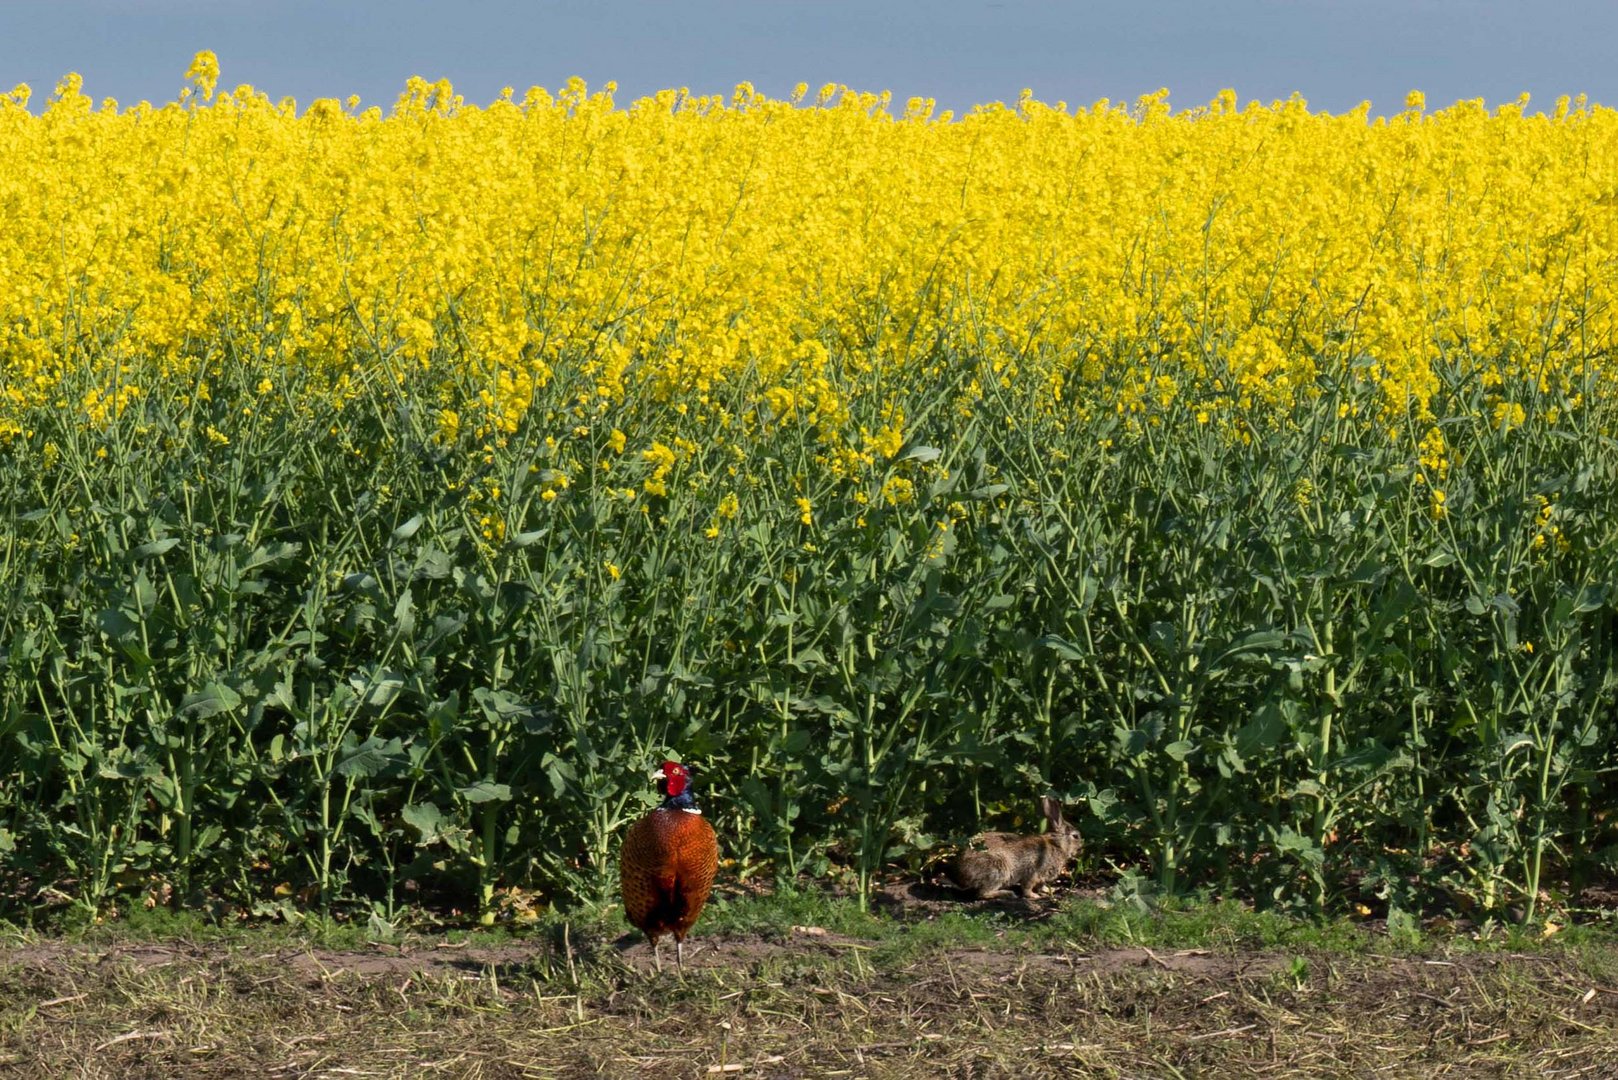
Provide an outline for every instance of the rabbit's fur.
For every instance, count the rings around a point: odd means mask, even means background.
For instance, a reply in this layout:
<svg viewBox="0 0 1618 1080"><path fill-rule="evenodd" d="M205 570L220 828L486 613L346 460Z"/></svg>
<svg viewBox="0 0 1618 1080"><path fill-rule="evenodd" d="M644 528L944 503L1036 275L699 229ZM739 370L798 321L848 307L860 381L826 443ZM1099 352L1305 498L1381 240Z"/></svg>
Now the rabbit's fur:
<svg viewBox="0 0 1618 1080"><path fill-rule="evenodd" d="M962 889L981 899L1005 893L1014 887L1024 898L1030 896L1062 873L1080 849L1080 833L1064 821L1060 801L1048 796L1041 799L1041 810L1051 827L1046 834L1026 835L999 832L979 834L960 852L951 870L951 876Z"/></svg>

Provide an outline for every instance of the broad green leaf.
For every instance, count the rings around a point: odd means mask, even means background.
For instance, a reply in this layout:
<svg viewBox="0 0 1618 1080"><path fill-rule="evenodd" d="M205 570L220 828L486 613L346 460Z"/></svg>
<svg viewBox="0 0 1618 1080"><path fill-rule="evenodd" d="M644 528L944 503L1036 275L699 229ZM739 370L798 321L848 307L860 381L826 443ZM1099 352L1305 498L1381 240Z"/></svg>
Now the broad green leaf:
<svg viewBox="0 0 1618 1080"><path fill-rule="evenodd" d="M429 802L408 804L400 810L402 820L417 831L420 842L424 844L430 844L436 840L444 818L442 811L436 804Z"/></svg>
<svg viewBox="0 0 1618 1080"><path fill-rule="evenodd" d="M399 596L393 608L394 632L401 638L408 639L415 629L414 604L412 591L407 587Z"/></svg>
<svg viewBox="0 0 1618 1080"><path fill-rule="evenodd" d="M161 556L174 548L181 542L180 538L171 537L146 543L135 548L130 553L132 558L139 559Z"/></svg>
<svg viewBox="0 0 1618 1080"><path fill-rule="evenodd" d="M301 549L300 544L289 542L280 542L257 547L238 570L244 575L298 554Z"/></svg>
<svg viewBox="0 0 1618 1080"><path fill-rule="evenodd" d="M1036 645L1050 650L1063 659L1078 661L1085 659L1086 654L1076 645L1057 635L1047 634L1036 640Z"/></svg>
<svg viewBox="0 0 1618 1080"><path fill-rule="evenodd" d="M1607 606L1610 593L1610 587L1606 585L1586 585L1579 588L1574 600L1573 613L1582 614L1602 609Z"/></svg>
<svg viewBox="0 0 1618 1080"><path fill-rule="evenodd" d="M405 761L403 743L396 737L385 741L373 734L362 743L349 746L341 753L335 766L335 771L340 775L352 778L375 777Z"/></svg>
<svg viewBox="0 0 1618 1080"><path fill-rule="evenodd" d="M474 804L495 801L509 801L513 795L509 785L482 780L471 785L457 789L457 793L469 802Z"/></svg>
<svg viewBox="0 0 1618 1080"><path fill-rule="evenodd" d="M389 671L367 673L357 673L349 677L348 684L366 707L373 709L385 709L394 703L400 696L406 684L406 678L402 674Z"/></svg>
<svg viewBox="0 0 1618 1080"><path fill-rule="evenodd" d="M141 624L130 617L121 610L115 609L106 609L96 614L96 623L101 632L111 638L118 639L133 638L140 629Z"/></svg>
<svg viewBox="0 0 1618 1080"><path fill-rule="evenodd" d="M1185 740L1179 740L1168 744L1163 747L1164 753L1174 761L1183 761L1196 750L1195 743Z"/></svg>
<svg viewBox="0 0 1618 1080"><path fill-rule="evenodd" d="M484 686L474 690L472 696L487 720L499 726L519 724L528 732L536 734L549 729L552 718L542 711L523 702L507 690L492 690Z"/></svg>
<svg viewBox="0 0 1618 1080"><path fill-rule="evenodd" d="M218 682L211 682L198 691L187 695L183 698L180 711L185 714L204 719L234 710L242 704L241 696L230 687Z"/></svg>

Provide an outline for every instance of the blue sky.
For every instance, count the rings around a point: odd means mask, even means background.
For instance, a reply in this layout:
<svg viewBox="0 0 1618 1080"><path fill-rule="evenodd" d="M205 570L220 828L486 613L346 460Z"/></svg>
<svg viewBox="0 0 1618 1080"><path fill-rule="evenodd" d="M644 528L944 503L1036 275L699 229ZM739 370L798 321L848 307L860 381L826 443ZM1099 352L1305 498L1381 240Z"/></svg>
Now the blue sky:
<svg viewBox="0 0 1618 1080"><path fill-rule="evenodd" d="M1264 100L1300 91L1314 107L1341 112L1368 98L1377 113L1399 110L1406 90L1421 88L1431 107L1474 96L1495 104L1529 91L1535 108L1550 108L1557 94L1585 92L1597 101L1618 105L1618 1L1568 0L1556 5L1490 0L1367 0L1232 0L1225 2L1054 3L1031 0L867 0L638 2L391 0L322 3L311 0L0 0L0 89L26 81L40 103L60 76L77 70L94 98L172 100L193 52L207 47L220 55L223 86L249 82L275 98L360 95L367 104L391 105L408 76L448 77L471 102L487 101L505 87L556 86L575 74L598 86L617 79L620 102L670 85L718 93L745 79L778 96L800 81L937 98L945 109L1014 98L1025 85L1044 100L1088 104L1101 96L1124 101L1166 85L1178 107L1203 103L1224 87Z"/></svg>

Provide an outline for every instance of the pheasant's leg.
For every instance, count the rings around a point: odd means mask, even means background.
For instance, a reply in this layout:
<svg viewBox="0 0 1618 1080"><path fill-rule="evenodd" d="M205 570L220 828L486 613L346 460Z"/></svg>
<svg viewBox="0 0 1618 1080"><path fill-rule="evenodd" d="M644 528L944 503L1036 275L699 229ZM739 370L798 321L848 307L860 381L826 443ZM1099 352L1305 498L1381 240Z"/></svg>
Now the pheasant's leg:
<svg viewBox="0 0 1618 1080"><path fill-rule="evenodd" d="M654 957L654 962L655 968L658 973L662 972L661 958L659 949L660 939L652 936L651 941Z"/></svg>
<svg viewBox="0 0 1618 1080"><path fill-rule="evenodd" d="M679 971L683 976L683 938L676 938L676 946L677 966Z"/></svg>

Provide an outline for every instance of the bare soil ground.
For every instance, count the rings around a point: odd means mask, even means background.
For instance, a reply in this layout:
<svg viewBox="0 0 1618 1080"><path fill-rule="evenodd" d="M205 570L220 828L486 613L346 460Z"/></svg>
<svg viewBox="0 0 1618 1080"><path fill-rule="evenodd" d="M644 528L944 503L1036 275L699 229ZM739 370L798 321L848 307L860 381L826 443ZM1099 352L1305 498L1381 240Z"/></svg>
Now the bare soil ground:
<svg viewBox="0 0 1618 1080"><path fill-rule="evenodd" d="M554 1077L619 1076L1530 1077L1618 1077L1618 954L1447 953L1443 958L1201 949L1087 948L1076 942L1032 948L1012 934L991 944L908 947L796 926L783 934L695 934L684 973L653 971L651 952L640 940L546 930L510 943L459 945L427 937L402 945L327 950L292 944L285 937L244 930L219 942L138 942L99 945L44 939L0 949L0 1074L21 1077ZM1009 899L1003 905L1037 921L1049 902ZM892 902L923 911L932 898L912 892Z"/></svg>

